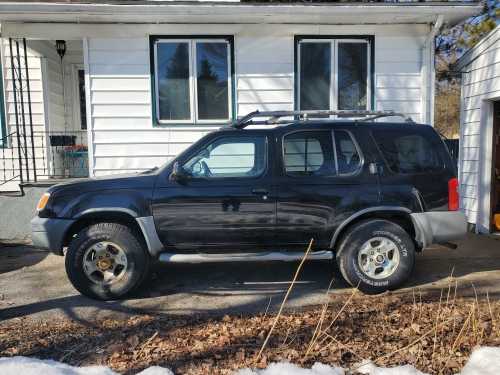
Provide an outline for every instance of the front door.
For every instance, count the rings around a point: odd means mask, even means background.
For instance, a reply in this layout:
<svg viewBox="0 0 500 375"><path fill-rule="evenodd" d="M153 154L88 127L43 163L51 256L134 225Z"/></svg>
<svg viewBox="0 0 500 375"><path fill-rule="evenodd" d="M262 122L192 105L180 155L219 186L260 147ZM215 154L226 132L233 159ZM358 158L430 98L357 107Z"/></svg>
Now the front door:
<svg viewBox="0 0 500 375"><path fill-rule="evenodd" d="M239 134L215 135L206 140L201 146L179 161L179 167L188 176L182 181L170 181L163 175L155 190L153 204L153 213L161 240L166 248L189 249L203 249L216 252L222 248L238 251L245 249L253 250L270 245L273 241L276 205L272 190L272 170L270 161L270 139L263 133L256 132L248 135Z"/></svg>

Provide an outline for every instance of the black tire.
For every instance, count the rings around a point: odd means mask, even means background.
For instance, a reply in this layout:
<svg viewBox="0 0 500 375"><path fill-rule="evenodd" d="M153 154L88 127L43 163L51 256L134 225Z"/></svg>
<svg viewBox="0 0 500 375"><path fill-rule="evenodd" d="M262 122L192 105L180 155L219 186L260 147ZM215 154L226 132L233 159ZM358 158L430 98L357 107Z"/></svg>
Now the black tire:
<svg viewBox="0 0 500 375"><path fill-rule="evenodd" d="M405 230L400 226L390 221L379 219L363 221L349 229L342 239L337 254L337 262L344 279L351 285L355 287L367 294L376 294L395 289L402 285L410 276L414 268L415 256L415 249L413 241ZM371 277L364 272L360 266L358 260L358 256L364 244L373 239L381 237L389 239L396 246L399 253L399 263L394 269L391 274L386 277L381 278Z"/></svg>
<svg viewBox="0 0 500 375"><path fill-rule="evenodd" d="M104 300L113 300L123 298L137 290L143 283L148 276L151 262L144 243L140 235L126 225L115 223L98 223L82 229L71 242L67 251L65 261L66 272L70 281L75 288L82 294L95 299ZM101 241L108 241L117 245L122 249L126 256L127 264L122 276L110 285L102 285L91 280L84 272L83 258L87 249Z"/></svg>

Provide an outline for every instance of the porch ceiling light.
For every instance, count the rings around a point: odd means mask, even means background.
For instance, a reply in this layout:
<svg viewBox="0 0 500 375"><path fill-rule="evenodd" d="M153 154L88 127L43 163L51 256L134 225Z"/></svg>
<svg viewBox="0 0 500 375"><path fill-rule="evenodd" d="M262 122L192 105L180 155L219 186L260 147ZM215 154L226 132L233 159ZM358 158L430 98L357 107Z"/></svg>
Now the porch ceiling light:
<svg viewBox="0 0 500 375"><path fill-rule="evenodd" d="M56 40L56 50L61 59L62 60L65 55L66 51L66 41L64 40Z"/></svg>

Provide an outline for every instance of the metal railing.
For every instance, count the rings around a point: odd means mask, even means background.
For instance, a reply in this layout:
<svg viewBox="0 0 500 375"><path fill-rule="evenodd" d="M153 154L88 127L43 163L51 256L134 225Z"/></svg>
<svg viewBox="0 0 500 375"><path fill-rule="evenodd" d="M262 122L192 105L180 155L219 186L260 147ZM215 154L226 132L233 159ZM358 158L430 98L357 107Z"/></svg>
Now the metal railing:
<svg viewBox="0 0 500 375"><path fill-rule="evenodd" d="M36 131L27 134L11 133L1 139L0 146L0 185L10 182L15 181L21 184L31 183L51 179L78 178L88 176L88 164L87 131ZM26 146L23 140L27 139Z"/></svg>

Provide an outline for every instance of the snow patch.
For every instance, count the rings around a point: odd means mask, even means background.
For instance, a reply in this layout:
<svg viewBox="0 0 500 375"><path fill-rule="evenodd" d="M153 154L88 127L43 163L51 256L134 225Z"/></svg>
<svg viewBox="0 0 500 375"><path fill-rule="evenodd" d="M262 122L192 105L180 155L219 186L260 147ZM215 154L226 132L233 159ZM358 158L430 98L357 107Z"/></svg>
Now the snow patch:
<svg viewBox="0 0 500 375"><path fill-rule="evenodd" d="M266 369L260 370L255 370L245 369L238 371L235 375L345 375L345 370L338 367L333 367L318 363L314 364L311 369L304 369L292 364L281 362L283 363L272 363ZM460 373L455 375L500 375L500 348L490 347L482 347L473 351L469 360ZM407 365L388 368L378 367L369 361L365 361L355 370L361 374L370 375L429 375L418 370L411 365Z"/></svg>
<svg viewBox="0 0 500 375"><path fill-rule="evenodd" d="M344 369L337 367L332 367L324 364L318 363L314 364L311 369L304 369L292 364L284 362L278 363L271 363L266 369L258 370L244 369L237 372L233 375L345 375Z"/></svg>
<svg viewBox="0 0 500 375"><path fill-rule="evenodd" d="M500 348L494 347L482 347L473 351L467 363L462 370L461 375L496 375L500 374Z"/></svg>
<svg viewBox="0 0 500 375"><path fill-rule="evenodd" d="M75 367L51 360L42 360L20 356L8 358L0 358L0 375L7 375L106 375L119 375L105 366ZM246 368L238 371L233 375L345 375L345 370L339 367L316 363L308 370L286 362L270 364L266 369L258 370ZM500 375L500 348L490 347L482 347L473 351L469 360L459 375ZM370 362L365 362L356 370L360 373L367 375L429 375L419 371L410 365L387 368L378 367ZM136 375L174 375L169 369L158 366L154 366L144 370Z"/></svg>
<svg viewBox="0 0 500 375"><path fill-rule="evenodd" d="M64 375L120 375L105 366L75 367L51 360L38 360L40 359L17 356L18 357L4 358L0 358L0 374L3 375ZM153 366L137 374L138 375L175 375L168 369L156 366Z"/></svg>

